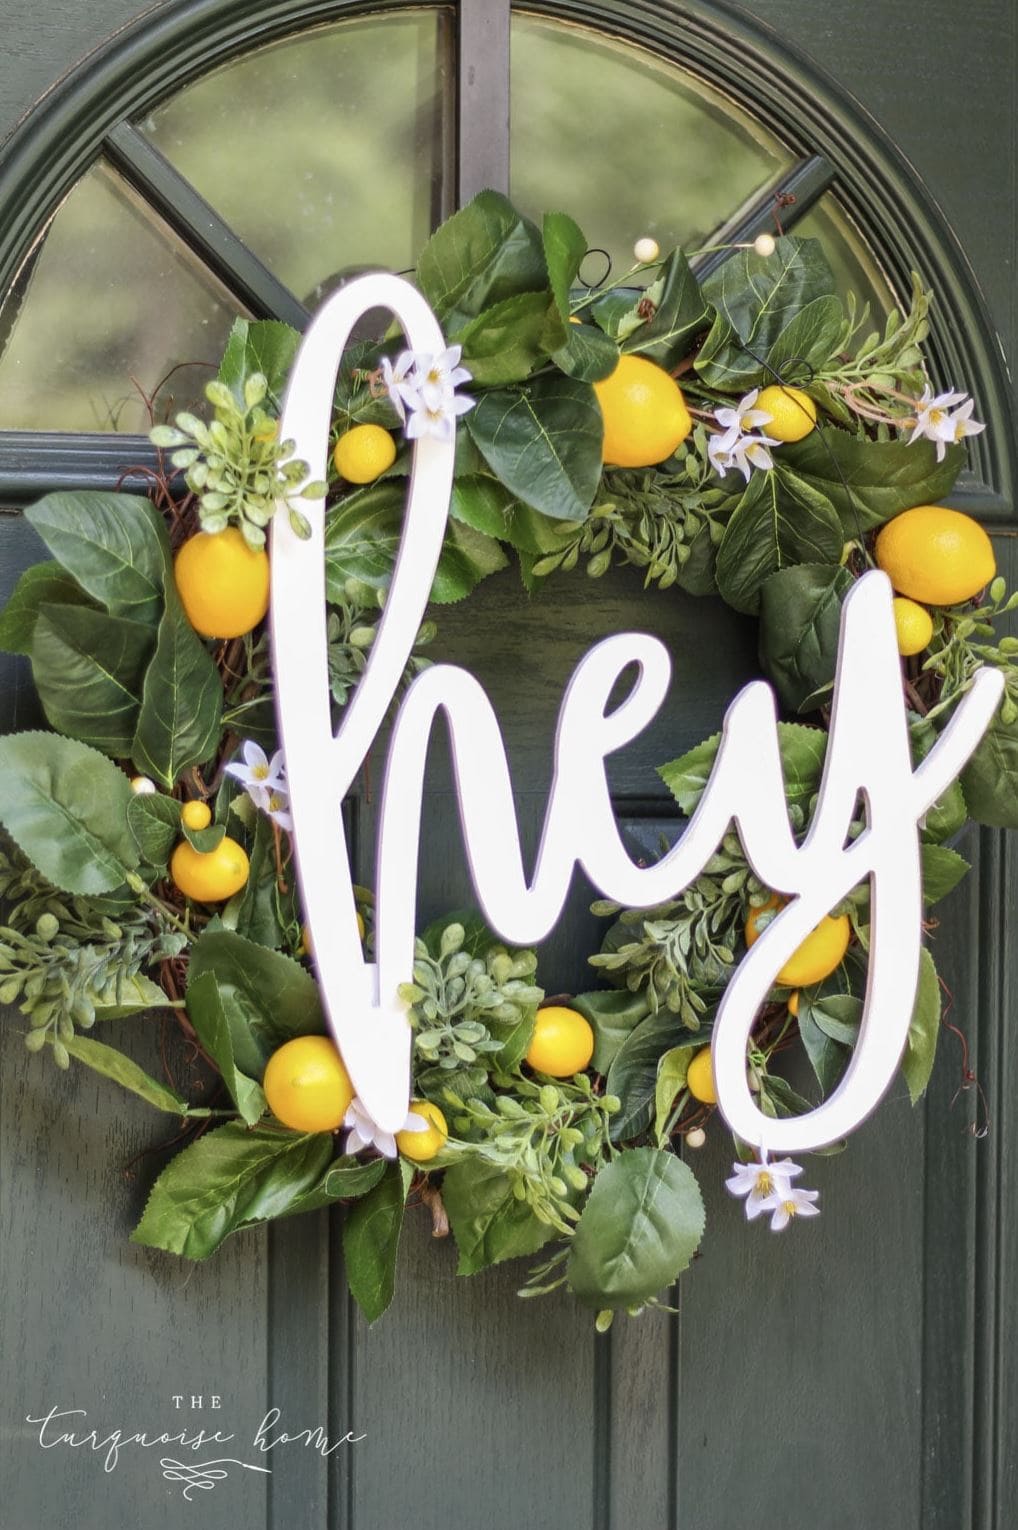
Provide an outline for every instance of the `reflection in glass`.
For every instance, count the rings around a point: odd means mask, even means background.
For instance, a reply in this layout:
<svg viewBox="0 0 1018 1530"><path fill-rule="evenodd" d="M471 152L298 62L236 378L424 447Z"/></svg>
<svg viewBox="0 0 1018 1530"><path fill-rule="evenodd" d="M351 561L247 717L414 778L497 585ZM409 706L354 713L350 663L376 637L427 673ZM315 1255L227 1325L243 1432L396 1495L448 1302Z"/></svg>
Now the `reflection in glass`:
<svg viewBox="0 0 1018 1530"><path fill-rule="evenodd" d="M871 316L880 321L894 305L895 297L886 278L859 232L832 195L828 194L794 226L795 236L819 238L836 279L838 293L844 297L851 290L858 298L860 311L865 304L869 305Z"/></svg>
<svg viewBox="0 0 1018 1530"><path fill-rule="evenodd" d="M441 200L453 121L445 103L451 79L446 11L392 12L340 22L248 54L182 90L140 125L149 138L281 280L312 308L328 289L331 276L357 268L408 269L443 211Z"/></svg>
<svg viewBox="0 0 1018 1530"><path fill-rule="evenodd" d="M683 70L644 51L580 27L517 14L512 25L512 198L531 217L552 209L567 210L580 223L591 245L608 248L617 275L632 267L632 243L642 235L654 235L664 250L678 244L693 250L775 176L792 164L792 157L779 142L731 101ZM584 278L597 281L599 271L583 269Z"/></svg>
<svg viewBox="0 0 1018 1530"><path fill-rule="evenodd" d="M220 355L239 306L109 167L97 164L71 190L21 269L0 310L0 429L144 433L150 421L141 393L150 393L176 367L158 398L161 413L195 404Z"/></svg>

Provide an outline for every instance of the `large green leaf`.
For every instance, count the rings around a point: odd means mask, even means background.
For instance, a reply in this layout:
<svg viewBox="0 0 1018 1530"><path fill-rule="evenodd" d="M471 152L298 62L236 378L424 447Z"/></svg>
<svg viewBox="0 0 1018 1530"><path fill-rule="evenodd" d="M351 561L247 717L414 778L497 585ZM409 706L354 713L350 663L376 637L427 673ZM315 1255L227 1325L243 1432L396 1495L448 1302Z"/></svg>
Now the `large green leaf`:
<svg viewBox="0 0 1018 1530"><path fill-rule="evenodd" d="M0 617L0 651L25 655L31 654L33 634L40 611L44 605L90 606L91 602L72 577L63 570L59 563L48 561L31 566L22 573Z"/></svg>
<svg viewBox="0 0 1018 1530"><path fill-rule="evenodd" d="M768 352L767 381L772 381L775 375L785 378L792 385L810 375L811 371L820 369L830 360L843 328L845 315L841 301L837 296L822 296L805 305L783 328Z"/></svg>
<svg viewBox="0 0 1018 1530"><path fill-rule="evenodd" d="M802 441L780 447L781 462L794 471L798 478L826 497L837 510L845 538L858 538L906 508L940 500L950 491L966 458L963 446L948 446L942 463L938 463L933 442L899 440L875 442L829 425L811 432Z"/></svg>
<svg viewBox="0 0 1018 1530"><path fill-rule="evenodd" d="M165 870L173 849L181 833L181 804L174 798L156 793L132 796L127 807L128 823L142 859L146 864L159 870Z"/></svg>
<svg viewBox="0 0 1018 1530"><path fill-rule="evenodd" d="M788 469L776 465L772 471L755 471L725 531L717 554L716 575L718 587L725 600L737 610L753 614L759 610L761 587L770 576L788 565L838 562L844 539L840 522L830 500Z"/></svg>
<svg viewBox="0 0 1018 1530"><path fill-rule="evenodd" d="M132 756L137 768L170 790L184 771L211 758L220 739L223 698L222 685L212 658L190 624L175 593L167 590L167 605L159 627L155 653L145 676Z"/></svg>
<svg viewBox="0 0 1018 1530"><path fill-rule="evenodd" d="M547 287L548 277L540 234L535 226L519 214L506 197L487 189L438 227L420 253L416 270L418 284L448 334L455 331L464 320L476 316L485 308L520 293L538 291Z"/></svg>
<svg viewBox="0 0 1018 1530"><path fill-rule="evenodd" d="M762 668L777 690L784 706L791 711L807 711L818 704L815 697L833 681L836 667L842 603L853 582L847 570L835 564L796 564L773 573L760 588L759 654Z"/></svg>
<svg viewBox="0 0 1018 1530"><path fill-rule="evenodd" d="M633 1139L648 1128L653 1120L658 1066L663 1055L689 1036L689 1032L672 1012L659 1012L642 1021L623 1042L609 1068L606 1084L607 1093L619 1096L622 1108L611 1120L611 1138L615 1142Z"/></svg>
<svg viewBox="0 0 1018 1530"><path fill-rule="evenodd" d="M579 225L569 215L559 212L545 213L542 229L543 246L550 285L558 311L564 321L569 318L571 290L587 251L587 239Z"/></svg>
<svg viewBox="0 0 1018 1530"><path fill-rule="evenodd" d="M134 1242L198 1260L209 1256L229 1235L240 1228L282 1215L298 1197L318 1181L333 1152L331 1134L301 1135L268 1127L249 1128L238 1121L207 1133L174 1157L153 1186L141 1221L130 1236Z"/></svg>
<svg viewBox="0 0 1018 1530"><path fill-rule="evenodd" d="M622 351L639 353L670 370L690 351L692 338L704 330L710 322L711 311L683 252L677 248L667 259L657 280L642 294L637 306L654 305L653 315L634 329L622 342Z"/></svg>
<svg viewBox="0 0 1018 1530"><path fill-rule="evenodd" d="M21 849L53 885L70 894L93 895L115 890L139 862L138 850L128 827L127 808L132 794L127 776L101 754L77 741L44 732L28 732L0 738L0 820Z"/></svg>
<svg viewBox="0 0 1018 1530"><path fill-rule="evenodd" d="M237 1109L249 1125L254 1125L266 1111L266 1100L260 1085L237 1068L234 1052L232 1031L213 971L207 971L188 983L186 1003L188 1017L203 1047L218 1069Z"/></svg>
<svg viewBox="0 0 1018 1530"><path fill-rule="evenodd" d="M659 1061L655 1091L654 1114L654 1134L657 1147L663 1147L667 1139L667 1131L676 1097L685 1088L689 1065L703 1045L702 1039L674 1047L663 1054Z"/></svg>
<svg viewBox="0 0 1018 1530"><path fill-rule="evenodd" d="M339 1202L359 1198L374 1188L382 1178L388 1166L384 1157L361 1161L351 1156L344 1156L330 1162L320 1181L294 1201L283 1214L287 1216L326 1208Z"/></svg>
<svg viewBox="0 0 1018 1530"><path fill-rule="evenodd" d="M594 1032L595 1044L591 1065L596 1072L606 1075L624 1042L649 1013L649 1004L644 994L633 993L626 989L599 990L575 996L570 1004L588 1020Z"/></svg>
<svg viewBox="0 0 1018 1530"><path fill-rule="evenodd" d="M546 291L518 294L486 308L452 338L463 346L463 364L471 371L474 382L485 387L497 387L525 380L540 362L544 361L552 350L565 343L565 331L550 293Z"/></svg>
<svg viewBox="0 0 1018 1530"><path fill-rule="evenodd" d="M169 547L163 520L151 502L139 495L86 491L49 494L24 513L52 554L87 594L100 603L113 615L153 624L159 620L163 607L164 578L169 564Z"/></svg>
<svg viewBox="0 0 1018 1530"><path fill-rule="evenodd" d="M969 814L978 822L997 828L1018 828L1018 720L1006 721L998 710L962 774L961 784Z"/></svg>
<svg viewBox="0 0 1018 1530"><path fill-rule="evenodd" d="M644 1147L623 1152L597 1175L573 1237L567 1268L568 1284L582 1303L600 1309L638 1308L667 1288L688 1265L701 1241L705 1224L703 1201L693 1172L671 1152Z"/></svg>
<svg viewBox="0 0 1018 1530"><path fill-rule="evenodd" d="M452 516L479 531L509 544L520 551L540 555L559 550L563 545L563 531L569 529L567 524L544 516L519 502L498 480L485 473L455 478L450 506Z"/></svg>
<svg viewBox="0 0 1018 1530"><path fill-rule="evenodd" d="M593 323L569 323L566 327L565 343L553 352L552 360L564 373L581 381L593 383L608 377L617 367L620 354L618 344Z"/></svg>
<svg viewBox="0 0 1018 1530"><path fill-rule="evenodd" d="M268 386L268 404L280 410L285 387L301 338L297 331L284 323L274 320L250 320L239 318L234 321L221 362L218 377L234 394L239 404L245 408L244 384L251 375L259 373L265 376Z"/></svg>
<svg viewBox="0 0 1018 1530"><path fill-rule="evenodd" d="M131 1059L119 1050L86 1036L76 1034L63 1042L72 1057L141 1098L157 1109L178 1116L189 1114L188 1102L173 1089L153 1078Z"/></svg>
<svg viewBox="0 0 1018 1530"><path fill-rule="evenodd" d="M799 724L778 723L779 747L786 787L786 799L790 807L798 810L805 816L818 789L826 751L827 731ZM721 739L719 732L675 760L658 768L658 772L674 796L684 814L691 816L700 801L715 761Z"/></svg>
<svg viewBox="0 0 1018 1530"><path fill-rule="evenodd" d="M600 481L603 426L601 413L592 386L572 378L548 376L535 379L527 388L516 391L490 391L466 417L469 433L496 477L522 502L556 519L583 520L590 509Z"/></svg>
<svg viewBox="0 0 1018 1530"><path fill-rule="evenodd" d="M777 240L774 254L764 258L751 249L741 250L724 261L719 270L704 283L703 294L716 310L714 323L696 359L695 367L705 385L731 392L743 392L754 385L774 380L766 362L783 331L809 303L834 294L836 281L818 241L785 236Z"/></svg>
<svg viewBox="0 0 1018 1530"><path fill-rule="evenodd" d="M933 959L926 947L921 950L919 981L909 1030L907 1043L901 1066L913 1106L917 1103L927 1088L933 1067L940 1027L942 1003L939 980Z"/></svg>
<svg viewBox="0 0 1018 1530"><path fill-rule="evenodd" d="M509 1177L498 1166L475 1160L468 1160L453 1165L446 1173L443 1183L443 1201L459 1253L458 1274L469 1275L489 1266L538 1251L552 1235L553 1229L536 1218L528 1204L515 1199Z"/></svg>
<svg viewBox="0 0 1018 1530"><path fill-rule="evenodd" d="M213 973L229 1028L236 1066L249 1077L260 1081L269 1055L280 1046L299 1034L324 1034L326 1029L316 983L306 970L290 958L259 945L234 932L220 929L204 933L192 949L189 970L189 986L208 973Z"/></svg>
<svg viewBox="0 0 1018 1530"><path fill-rule="evenodd" d="M343 1230L344 1268L349 1289L369 1323L374 1322L389 1307L394 1291L397 1256L407 1194L413 1171L401 1160L388 1164L380 1181L359 1201L345 1219Z"/></svg>
<svg viewBox="0 0 1018 1530"><path fill-rule="evenodd" d="M386 480L363 488L345 498L328 513L325 536L326 582L328 595L335 600L342 599L346 580L353 578L376 589L388 589L403 532L406 493L404 480ZM482 579L506 566L506 557L496 541L463 521L452 520L448 526L431 593L432 601L450 603L465 597Z"/></svg>
<svg viewBox="0 0 1018 1530"><path fill-rule="evenodd" d="M154 650L154 630L147 624L109 615L81 605L44 605L36 621L32 647L32 676L50 726L117 759L130 755L138 717L145 672Z"/></svg>
<svg viewBox="0 0 1018 1530"><path fill-rule="evenodd" d="M926 902L932 905L948 894L960 883L971 868L970 863L954 850L944 845L926 843L921 846L923 894Z"/></svg>

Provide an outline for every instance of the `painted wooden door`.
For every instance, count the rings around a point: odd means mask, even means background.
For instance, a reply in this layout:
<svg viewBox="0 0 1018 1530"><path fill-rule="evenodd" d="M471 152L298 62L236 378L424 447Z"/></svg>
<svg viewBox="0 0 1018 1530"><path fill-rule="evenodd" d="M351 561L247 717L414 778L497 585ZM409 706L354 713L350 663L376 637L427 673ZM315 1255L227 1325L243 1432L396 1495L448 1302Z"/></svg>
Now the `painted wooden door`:
<svg viewBox="0 0 1018 1530"><path fill-rule="evenodd" d="M267 1530L667 1530L864 1530L1005 1530L1018 1514L1018 1389L1011 1284L1018 1274L1014 1201L1018 1054L1008 1030L1017 970L1009 926L1018 895L1014 847L984 831L964 845L976 869L944 909L936 949L986 1102L991 1133L978 1142L968 1127L982 1119L955 1034L945 1035L928 1103L916 1114L898 1087L843 1157L818 1163L825 1215L787 1239L748 1229L721 1187L728 1159L722 1131L711 1130L701 1160L710 1226L702 1257L681 1281L678 1316L646 1315L601 1337L566 1299L520 1303L513 1267L458 1281L452 1247L433 1240L423 1212L407 1227L394 1309L369 1331L344 1291L337 1212L237 1236L209 1263L192 1267L126 1242L158 1163L159 1133L148 1114L81 1069L58 1079L26 1055L12 1024L3 1034L0 1187L3 1413L0 1419L0 1523L8 1530L265 1526ZM902 244L923 259L943 250L971 314L981 315L980 286L1005 354L1015 357L1014 16L1007 0L972 8L931 0L921 14L879 1L758 0L746 7L577 1L527 8L652 45L679 66L710 57L730 93L740 75L774 70L776 117L797 89L803 102L791 136L800 210L827 185L818 139L840 138L844 173L871 174L874 201L890 196L881 128L926 182L902 208ZM753 630L714 602L641 593L637 576L623 570L596 584L574 579L528 603L508 571L441 619L440 651L480 676L504 720L523 822L533 844L545 801L555 709L569 670L597 636L650 621L675 654L677 680L665 715L614 767L615 804L638 838L667 825L668 804L654 795L652 767L716 728L726 698L754 669ZM1 0L0 123L5 131L100 38L134 21L138 0L48 4ZM506 178L504 47L509 8L498 0L465 0L449 22L472 51L459 76L459 192ZM950 354L981 365L998 444L968 485L969 502L992 525L1002 571L1018 579L1010 474L1014 406L985 331L949 336ZM5 592L39 550L17 510L33 489L33 465L99 482L114 458L101 442L83 451L21 435L0 439L9 513L0 522L0 568ZM436 747L426 811L422 912L434 915L468 897L443 749ZM193 18L197 74L206 26L227 15L255 38L284 10L292 27L325 19L342 6L208 3L154 7L137 69L159 69L159 28L186 12ZM153 1451L108 1436L183 1431L232 1436L213 1452L237 1459L225 1479L188 1500ZM592 929L581 886L541 961L564 991L582 985ZM70 1409L77 1429L96 1429L101 1448L40 1450L38 1418ZM24 671L4 661L3 727L27 727L36 714ZM834 121L818 65L863 104ZM373 801L364 788L352 804L358 846L371 845ZM47 121L85 141L96 125L85 110ZM141 177L136 145L121 135L118 164ZM139 1060L156 1056L160 1037L137 1033ZM450 197L449 144L433 213ZM252 271L247 300L267 299L264 272Z"/></svg>

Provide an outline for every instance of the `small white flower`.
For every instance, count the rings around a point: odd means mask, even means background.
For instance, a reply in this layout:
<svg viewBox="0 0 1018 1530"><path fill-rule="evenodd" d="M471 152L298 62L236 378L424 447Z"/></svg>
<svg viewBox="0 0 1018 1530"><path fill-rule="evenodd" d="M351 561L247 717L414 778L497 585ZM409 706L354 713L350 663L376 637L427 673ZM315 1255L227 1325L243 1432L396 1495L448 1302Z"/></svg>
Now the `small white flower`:
<svg viewBox="0 0 1018 1530"><path fill-rule="evenodd" d="M754 408L760 392L758 387L744 395L736 407L722 406L715 411L714 418L725 431L729 438L727 444L729 450L739 436L765 425L773 418L768 411Z"/></svg>
<svg viewBox="0 0 1018 1530"><path fill-rule="evenodd" d="M782 1231L794 1217L815 1216L820 1214L820 1209L815 1203L819 1196L819 1191L789 1188L784 1191L775 1193L762 1209L772 1213L770 1226L772 1231Z"/></svg>
<svg viewBox="0 0 1018 1530"><path fill-rule="evenodd" d="M372 1146L385 1158L394 1159L399 1155L394 1134L381 1130L356 1096L347 1110L343 1124L349 1130L344 1146L344 1153L356 1154ZM428 1122L420 1116L409 1111L401 1130L414 1132L427 1130Z"/></svg>
<svg viewBox="0 0 1018 1530"><path fill-rule="evenodd" d="M455 345L436 355L417 353L415 359L415 374L417 387L421 391L438 388L444 393L452 393L459 384L470 381L473 373L459 365L463 347Z"/></svg>
<svg viewBox="0 0 1018 1530"><path fill-rule="evenodd" d="M951 439L954 443L959 443L966 437L983 432L986 428L985 423L971 420L971 416L974 405L974 400L969 398L961 407L954 411L950 417L950 421L953 431Z"/></svg>
<svg viewBox="0 0 1018 1530"><path fill-rule="evenodd" d="M917 403L915 423L908 441L909 445L921 438L930 440L936 444L938 461L943 460L947 444L955 441L954 426L951 412L955 405L964 404L967 395L951 390L934 397L928 386ZM971 414L971 400L967 412Z"/></svg>
<svg viewBox="0 0 1018 1530"><path fill-rule="evenodd" d="M766 1152L759 1163L734 1163L732 1176L725 1181L726 1187L732 1195L746 1197L745 1211L748 1220L752 1220L764 1212L772 1210L776 1199L782 1199L793 1194L791 1180L802 1172L801 1166L786 1158L772 1164L768 1162Z"/></svg>
<svg viewBox="0 0 1018 1530"><path fill-rule="evenodd" d="M405 424L407 407L412 409L417 406L418 388L416 368L420 357L411 350L404 350L398 357L394 365L388 357L381 357L381 368L383 381L387 392L401 422Z"/></svg>
<svg viewBox="0 0 1018 1530"><path fill-rule="evenodd" d="M293 831L293 822L288 793L282 787L277 787L268 793L266 801L257 804L276 825L287 831Z"/></svg>
<svg viewBox="0 0 1018 1530"><path fill-rule="evenodd" d="M768 471L773 468L773 460L768 448L779 443L765 435L733 435L731 427L724 435L712 437L708 443L708 457L719 476L724 476L732 469L739 470L748 484L753 469Z"/></svg>
<svg viewBox="0 0 1018 1530"><path fill-rule="evenodd" d="M475 400L443 390L429 384L418 396L419 401L405 424L406 438L412 439L430 436L446 441L454 440L456 418L473 408Z"/></svg>
<svg viewBox="0 0 1018 1530"><path fill-rule="evenodd" d="M225 767L225 773L239 781L258 806L276 789L285 789L284 775L285 771L283 751L277 750L270 760L260 746L252 740L247 740L242 747L243 764L234 762Z"/></svg>

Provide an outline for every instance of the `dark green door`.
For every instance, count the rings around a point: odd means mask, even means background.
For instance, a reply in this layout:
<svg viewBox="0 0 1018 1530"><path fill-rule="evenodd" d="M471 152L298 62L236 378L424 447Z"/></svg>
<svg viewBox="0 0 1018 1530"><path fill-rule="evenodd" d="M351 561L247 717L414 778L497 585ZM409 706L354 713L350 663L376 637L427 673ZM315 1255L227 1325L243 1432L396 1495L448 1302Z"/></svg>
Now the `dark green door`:
<svg viewBox="0 0 1018 1530"><path fill-rule="evenodd" d="M954 998L931 1092L917 1115L898 1087L841 1158L817 1160L826 1215L788 1239L749 1229L721 1185L730 1160L721 1128L711 1128L698 1162L710 1218L703 1255L681 1281L679 1316L648 1314L601 1337L567 1299L519 1302L513 1266L464 1282L422 1208L407 1227L394 1308L369 1331L345 1293L337 1212L238 1235L208 1264L190 1266L127 1243L160 1159L151 1116L81 1069L59 1078L23 1051L14 1014L4 1036L0 1189L3 1409L0 1500L4 1530L168 1530L248 1525L273 1530L749 1530L1006 1530L1018 1513L1015 1155L1018 1054L1009 1031L1017 971L1009 924L1018 896L1013 846L986 830L962 846L976 869L943 909L936 957ZM747 6L631 0L538 0L511 13L507 0L418 8L305 0L181 0L136 16L136 0L37 5L3 0L0 125L6 133L91 48L99 50L15 132L0 170L5 299L0 315L0 564L5 592L40 549L17 511L53 485L143 485L145 408L124 378L215 356L233 311L297 318L336 274L358 263L406 267L431 224L484 184L506 185L528 210L565 205L616 261L642 232L700 243L749 236L779 219L825 238L846 283L866 286L876 303L917 265L944 303L943 371L971 386L992 429L976 442L963 502L993 529L1001 571L1014 583L1013 397L999 354L1018 355L1013 301L1015 22L1007 0L971 9L936 0L919 14L879 1L760 0ZM650 842L668 817L651 768L716 729L730 693L755 670L754 631L718 603L643 592L633 571L563 582L529 602L508 570L440 619L440 654L476 672L503 718L523 827L533 849L547 793L555 712L568 673L598 636L651 623L675 656L676 681L666 714L613 766L616 807L637 841ZM446 762L436 746L425 814L421 914L435 915L469 898ZM588 888L579 887L541 965L563 992L589 984L582 956L594 943ZM162 1458L195 1459L188 1443L119 1446L112 1433L197 1434L229 1436L196 1458L228 1457L227 1476L189 1497ZM4 726L30 727L36 714L23 668L4 661ZM54 1410L96 1447L40 1449L40 1420ZM352 802L358 846L371 845L374 801L366 784ZM153 1065L164 1037L138 1030L137 1057ZM194 392L186 368L172 385L180 402Z"/></svg>

